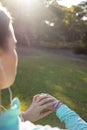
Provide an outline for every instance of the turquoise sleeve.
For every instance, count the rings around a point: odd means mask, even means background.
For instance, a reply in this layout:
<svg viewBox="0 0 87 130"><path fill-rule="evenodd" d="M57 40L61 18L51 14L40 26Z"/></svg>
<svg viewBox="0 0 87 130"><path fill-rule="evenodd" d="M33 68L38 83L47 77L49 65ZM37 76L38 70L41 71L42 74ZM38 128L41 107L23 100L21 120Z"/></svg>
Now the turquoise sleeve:
<svg viewBox="0 0 87 130"><path fill-rule="evenodd" d="M61 120L60 121L65 123L67 129L70 130L87 130L87 124L80 116L65 105L61 105L61 106L56 112L57 117Z"/></svg>

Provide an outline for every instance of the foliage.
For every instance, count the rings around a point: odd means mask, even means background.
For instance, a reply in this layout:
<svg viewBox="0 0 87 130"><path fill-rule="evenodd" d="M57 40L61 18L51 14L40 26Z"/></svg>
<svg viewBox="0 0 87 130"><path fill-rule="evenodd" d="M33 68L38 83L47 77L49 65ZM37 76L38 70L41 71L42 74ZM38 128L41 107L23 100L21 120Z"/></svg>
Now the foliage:
<svg viewBox="0 0 87 130"><path fill-rule="evenodd" d="M3 2L6 7L9 8L10 12L12 12L12 14L14 21L14 26L16 34L19 44L23 44L29 46L29 47L32 46L40 45L45 42L50 42L50 44L58 44L58 46L60 42L63 43L68 42L66 43L72 42L72 46L75 47L75 46L78 47L80 46L80 42L82 43L84 47L87 47L86 37L87 29L87 20L84 18L87 18L87 2L85 1L81 2L79 5L70 7L71 8L67 8L58 4L57 0L38 0L36 4L33 0L33 5L30 5L29 2L24 4L20 3L19 2L14 0L13 1L5 0L0 1ZM68 49L70 47L69 43L68 45ZM48 5L48 6L45 4L43 3L47 3ZM84 42L81 42L82 41ZM87 48L86 49L87 51Z"/></svg>

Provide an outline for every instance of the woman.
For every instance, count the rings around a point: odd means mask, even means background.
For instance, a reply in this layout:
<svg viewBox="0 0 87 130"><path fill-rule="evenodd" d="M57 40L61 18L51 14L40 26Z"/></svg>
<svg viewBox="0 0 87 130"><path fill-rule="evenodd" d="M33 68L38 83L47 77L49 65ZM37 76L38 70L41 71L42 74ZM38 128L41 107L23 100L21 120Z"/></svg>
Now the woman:
<svg viewBox="0 0 87 130"><path fill-rule="evenodd" d="M2 109L4 109L4 108L1 103L0 106L0 113L1 111L0 118L0 130L52 130L59 130L59 128L52 128L52 127L48 125L44 126L39 125L35 125L31 122L34 122L48 115L52 112L55 111L57 116L60 120L60 121L64 121L65 124L67 129L72 130L87 130L87 123L80 118L75 112L69 109L66 105L62 104L63 103L50 95L41 93L35 96L34 97L31 105L26 112L24 112L20 114L20 103L18 99L16 98L13 99L11 103L11 108L2 113ZM4 89L9 88L13 83L15 79L17 68L18 59L16 49L15 50L16 43L16 39L15 37L10 14L8 13L4 7L0 6L0 93L2 89ZM22 122L20 117L22 117L23 121Z"/></svg>

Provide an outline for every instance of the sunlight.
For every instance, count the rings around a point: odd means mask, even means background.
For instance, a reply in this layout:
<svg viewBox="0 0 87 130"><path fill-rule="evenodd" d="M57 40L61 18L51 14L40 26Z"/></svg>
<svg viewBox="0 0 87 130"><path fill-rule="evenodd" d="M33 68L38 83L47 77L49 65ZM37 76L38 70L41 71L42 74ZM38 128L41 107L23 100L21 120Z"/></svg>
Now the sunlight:
<svg viewBox="0 0 87 130"><path fill-rule="evenodd" d="M76 5L80 3L81 2L83 1L81 0L60 0L62 1L57 0L58 4L63 5L69 8L70 7L73 5ZM84 1L85 1L86 0L84 0Z"/></svg>
<svg viewBox="0 0 87 130"><path fill-rule="evenodd" d="M44 1L44 3L46 7L50 7L48 6L50 5L55 1L53 0L49 0L51 1L47 0L49 1L45 0Z"/></svg>
<svg viewBox="0 0 87 130"><path fill-rule="evenodd" d="M43 21L46 22L44 23L48 25L52 27L56 24L53 22L51 22L47 20Z"/></svg>
<svg viewBox="0 0 87 130"><path fill-rule="evenodd" d="M34 9L34 6L35 8L38 4L37 0L7 0L6 3L10 5L10 6L14 8L18 8L20 11L22 9L24 11L27 9ZM15 5L15 6L14 7L14 5Z"/></svg>
<svg viewBox="0 0 87 130"><path fill-rule="evenodd" d="M87 17L85 16L82 18L85 22L87 19Z"/></svg>
<svg viewBox="0 0 87 130"><path fill-rule="evenodd" d="M30 6L28 5L32 6L35 6L36 4L36 0L17 0L19 4L24 5L28 6L26 5Z"/></svg>

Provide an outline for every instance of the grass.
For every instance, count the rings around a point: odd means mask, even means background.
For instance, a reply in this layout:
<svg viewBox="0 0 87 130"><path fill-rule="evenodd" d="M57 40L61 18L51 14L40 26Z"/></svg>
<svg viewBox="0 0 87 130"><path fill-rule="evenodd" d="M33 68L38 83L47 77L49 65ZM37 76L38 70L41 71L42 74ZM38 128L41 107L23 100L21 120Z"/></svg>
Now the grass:
<svg viewBox="0 0 87 130"><path fill-rule="evenodd" d="M29 56L20 56L19 59L18 73L17 74L16 80L12 88L13 92L13 95L19 97L21 101L21 109L22 111L26 110L31 103L32 99L33 96L38 93L42 93L42 92L51 94L57 98L58 99L60 99L71 108L77 112L83 119L87 121L87 113L86 115L87 107L87 61L85 60L78 59L66 57L66 56L59 55L47 54L48 55L44 55L36 56L35 55ZM35 123L48 124L49 124L52 126L58 126L62 128L64 128L64 124L63 123L61 124L59 120L56 118L55 114L52 114L47 117ZM7 100L4 101L7 103Z"/></svg>

